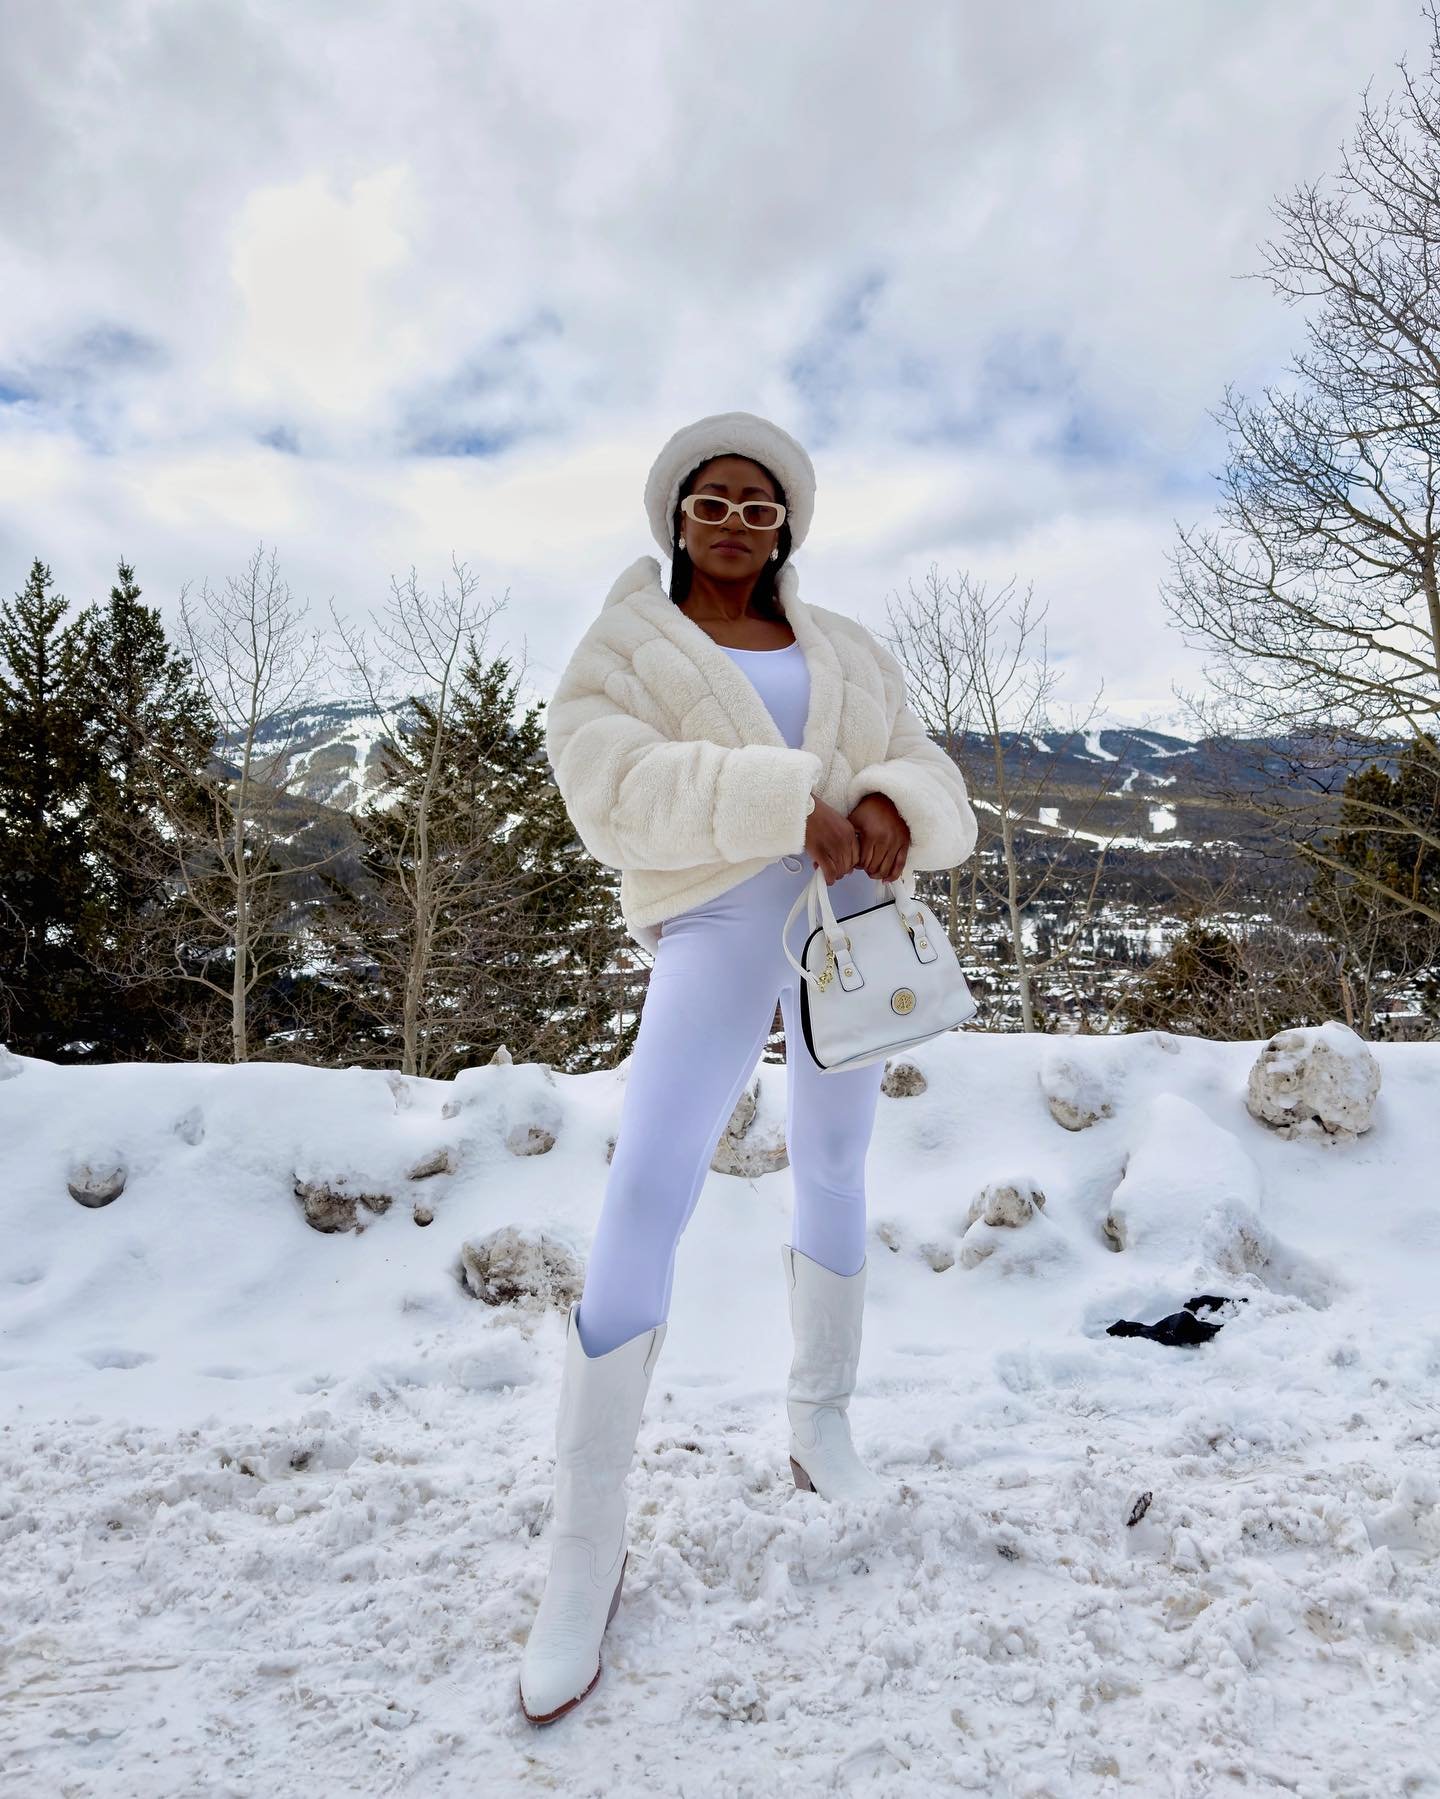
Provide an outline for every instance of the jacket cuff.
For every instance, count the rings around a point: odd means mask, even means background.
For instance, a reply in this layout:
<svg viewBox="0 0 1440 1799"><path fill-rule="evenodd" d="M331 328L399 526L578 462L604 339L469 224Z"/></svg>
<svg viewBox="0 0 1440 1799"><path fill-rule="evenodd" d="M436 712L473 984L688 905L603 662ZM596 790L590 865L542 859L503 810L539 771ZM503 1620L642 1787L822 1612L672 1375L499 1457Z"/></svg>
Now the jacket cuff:
<svg viewBox="0 0 1440 1799"><path fill-rule="evenodd" d="M814 752L752 744L731 752L726 758L716 788L712 833L719 855L726 861L736 862L763 857L769 859L802 851L807 827L810 791L819 782L823 764Z"/></svg>
<svg viewBox="0 0 1440 1799"><path fill-rule="evenodd" d="M966 861L973 852L979 829L969 802L959 802L910 759L898 758L872 763L852 777L845 808L848 813L868 793L881 793L892 801L911 834L904 866L905 871L949 869Z"/></svg>

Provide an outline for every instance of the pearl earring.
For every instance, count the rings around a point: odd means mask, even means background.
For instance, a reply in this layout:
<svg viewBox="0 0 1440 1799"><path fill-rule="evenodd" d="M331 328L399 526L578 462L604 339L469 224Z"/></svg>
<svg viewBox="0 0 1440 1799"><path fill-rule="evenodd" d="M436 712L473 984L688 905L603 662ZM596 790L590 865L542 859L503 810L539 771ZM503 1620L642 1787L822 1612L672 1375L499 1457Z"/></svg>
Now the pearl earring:
<svg viewBox="0 0 1440 1799"><path fill-rule="evenodd" d="M773 561L778 559L778 546L771 551L771 560Z"/></svg>
<svg viewBox="0 0 1440 1799"><path fill-rule="evenodd" d="M682 532L678 540L678 549L683 551L685 548L685 540Z"/></svg>

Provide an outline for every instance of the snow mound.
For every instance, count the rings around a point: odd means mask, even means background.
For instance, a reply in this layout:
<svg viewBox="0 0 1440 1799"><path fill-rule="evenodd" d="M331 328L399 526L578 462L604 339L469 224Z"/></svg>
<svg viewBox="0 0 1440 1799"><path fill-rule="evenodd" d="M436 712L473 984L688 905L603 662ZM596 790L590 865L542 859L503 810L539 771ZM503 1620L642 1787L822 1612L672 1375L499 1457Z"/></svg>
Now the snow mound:
<svg viewBox="0 0 1440 1799"><path fill-rule="evenodd" d="M1283 1135L1246 1111L1247 1075L1264 1045L1149 1036L1067 1040L955 1031L922 1046L923 1090L882 1092L866 1166L868 1280L863 1351L848 1415L859 1452L901 1495L883 1521L795 1490L783 1398L793 1350L778 1245L793 1238L797 1169L704 1180L675 1259L669 1329L628 1474L633 1554L595 1694L540 1741L517 1712L516 1664L544 1583L565 1308L579 1291L625 1091L623 1068L575 1076L504 1062L455 1082L283 1064L61 1067L21 1056L0 1083L0 1528L6 1627L0 1762L17 1794L520 1792L544 1783L605 1793L722 1795L786 1791L965 1792L1095 1799L1124 1792L1426 1793L1438 1778L1422 1720L1440 1692L1440 1332L1435 1321L1440 1045L1380 1044L1385 1111L1344 1149ZM1199 1292L1245 1300L1211 1341L1186 1349L1105 1333L1117 1318L1159 1319ZM294 1193L297 1177L343 1195L395 1196L358 1231L312 1230ZM91 1209L65 1191L78 1161L108 1159L128 1177L112 1203ZM749 1133L784 1113L785 1068L765 1063ZM1046 1086L1094 1124L1060 1129ZM543 1154L517 1154L533 1125L554 1137Z"/></svg>
<svg viewBox="0 0 1440 1799"><path fill-rule="evenodd" d="M1064 1128L1075 1133L1114 1115L1118 1074L1110 1044L1097 1040L1086 1043L1086 1055L1078 1054L1071 1039L1046 1049L1040 1068L1040 1083L1052 1117Z"/></svg>
<svg viewBox="0 0 1440 1799"><path fill-rule="evenodd" d="M1380 1064L1366 1043L1348 1026L1332 1020L1321 1026L1297 1028L1280 1032L1267 1044L1251 1070L1247 1086L1247 1106L1252 1116L1288 1136L1305 1136L1329 1139L1352 1139L1370 1130L1381 1081Z"/></svg>
<svg viewBox="0 0 1440 1799"><path fill-rule="evenodd" d="M1043 1216L1047 1196L1031 1176L1017 1176L985 1185L967 1208L958 1260L962 1269L974 1269L999 1254L995 1266L1000 1273L1033 1276L1063 1263L1071 1255L1069 1242ZM1022 1231L1021 1226L1040 1226Z"/></svg>
<svg viewBox="0 0 1440 1799"><path fill-rule="evenodd" d="M1286 1245L1263 1220L1264 1188L1258 1165L1232 1133L1216 1123L1195 1103L1170 1092L1152 1098L1102 1225L1103 1239L1112 1250L1146 1260L1160 1283L1199 1288L1234 1286L1283 1294L1303 1304L1325 1308L1342 1283L1338 1272Z"/></svg>

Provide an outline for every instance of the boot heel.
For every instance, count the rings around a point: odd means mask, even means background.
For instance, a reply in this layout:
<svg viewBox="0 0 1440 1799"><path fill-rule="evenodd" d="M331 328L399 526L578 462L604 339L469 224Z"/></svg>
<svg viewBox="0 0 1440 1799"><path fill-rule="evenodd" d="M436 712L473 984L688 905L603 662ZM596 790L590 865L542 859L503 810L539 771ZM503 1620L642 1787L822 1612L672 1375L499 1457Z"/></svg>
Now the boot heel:
<svg viewBox="0 0 1440 1799"><path fill-rule="evenodd" d="M805 1471L792 1456L789 1460L796 1487L803 1491L815 1491L813 1482Z"/></svg>
<svg viewBox="0 0 1440 1799"><path fill-rule="evenodd" d="M625 1570L628 1565L629 1553L628 1548L622 1564L620 1575L608 1611L606 1621L607 1626L612 1621L619 1607L623 1585Z"/></svg>

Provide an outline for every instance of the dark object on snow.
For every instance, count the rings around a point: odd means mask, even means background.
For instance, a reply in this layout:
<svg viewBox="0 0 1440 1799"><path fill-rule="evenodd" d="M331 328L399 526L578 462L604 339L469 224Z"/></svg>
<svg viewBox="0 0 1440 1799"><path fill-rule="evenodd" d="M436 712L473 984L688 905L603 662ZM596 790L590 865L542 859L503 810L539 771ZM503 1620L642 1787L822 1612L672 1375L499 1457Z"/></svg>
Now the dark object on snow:
<svg viewBox="0 0 1440 1799"><path fill-rule="evenodd" d="M1185 1309L1166 1316L1153 1325L1127 1320L1118 1321L1107 1328L1108 1335L1148 1338L1169 1346L1193 1346L1206 1342L1222 1328L1221 1324L1200 1319L1196 1314L1201 1309L1218 1310L1228 1302L1227 1297L1201 1294L1188 1299ZM1247 1303L1242 1296L1238 1302Z"/></svg>
<svg viewBox="0 0 1440 1799"><path fill-rule="evenodd" d="M1218 1310L1227 1303L1248 1303L1246 1296L1231 1296L1197 1295L1185 1302L1185 1310L1196 1312L1201 1309Z"/></svg>
<svg viewBox="0 0 1440 1799"><path fill-rule="evenodd" d="M1190 1346L1207 1341L1223 1327L1201 1320L1188 1311L1183 1310L1167 1316L1153 1325L1121 1319L1107 1328L1107 1335L1148 1338L1170 1346Z"/></svg>
<svg viewBox="0 0 1440 1799"><path fill-rule="evenodd" d="M1127 1527L1133 1526L1140 1521L1148 1510L1153 1497L1152 1491L1146 1490L1138 1498L1126 1521Z"/></svg>

